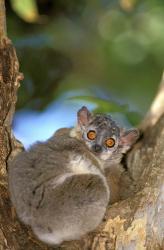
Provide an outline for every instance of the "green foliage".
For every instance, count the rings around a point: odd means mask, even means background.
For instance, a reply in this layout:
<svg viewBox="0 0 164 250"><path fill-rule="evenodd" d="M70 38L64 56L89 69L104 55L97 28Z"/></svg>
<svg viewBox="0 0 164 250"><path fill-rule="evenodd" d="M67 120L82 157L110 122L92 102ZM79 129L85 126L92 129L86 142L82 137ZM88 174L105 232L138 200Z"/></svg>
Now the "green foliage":
<svg viewBox="0 0 164 250"><path fill-rule="evenodd" d="M83 103L88 102L92 103L96 105L96 107L94 110L95 113L111 113L109 114L115 113L119 113L124 114L127 119L132 125L136 125L141 121L142 115L139 113L134 111L130 111L128 105L122 105L118 103L103 99L95 97L96 96L77 96L69 98L69 100L77 101L79 100L85 102Z"/></svg>
<svg viewBox="0 0 164 250"><path fill-rule="evenodd" d="M28 22L35 22L39 20L39 17L37 5L35 0L10 0L11 2L12 7L13 9L17 14L19 16L25 21Z"/></svg>
<svg viewBox="0 0 164 250"><path fill-rule="evenodd" d="M164 1L154 0L117 0L107 1L103 0L89 1L82 0L78 1L72 0L67 1L59 0L55 1L47 0L42 1L40 0L11 0L14 11L27 23L21 22L11 13L8 19L8 32L15 43L17 50L20 54L22 70L25 74L25 81L20 93L19 106L20 107L37 95L32 95L28 89L32 88L37 92L40 105L34 105L35 100L30 102L33 107L38 108L47 105L49 101L67 91L74 91L76 100L80 98L85 102L86 101L97 103L97 109L102 112L119 112L124 113L133 124L140 120L139 114L130 110L139 110L139 113L145 114L155 94L162 72L164 64ZM93 88L105 93L107 101L100 98L94 93L92 97L83 96L76 98L76 90L86 90ZM130 108L110 102L110 96L116 97L125 103L127 103ZM64 57L66 58L72 66L71 70L63 70ZM26 17L30 13L34 13L37 18L30 21ZM62 72L57 84L52 82L52 76L57 80L58 72ZM38 24L38 18L44 15L44 22ZM55 56L58 51L60 56ZM34 22L33 24L27 22ZM39 50L36 48L40 46Z"/></svg>
<svg viewBox="0 0 164 250"><path fill-rule="evenodd" d="M29 108L38 109L38 110L42 109L54 99L54 93L58 87L60 81L71 68L71 64L69 58L68 58L60 52L54 50L50 48L43 48L38 46L35 48L23 48L25 47L19 49L18 54L21 66L21 71L24 72L25 79L24 80L24 88L20 88L19 97L18 101L17 108L25 106ZM46 72L49 72L48 82ZM23 59L26 58L26 60Z"/></svg>

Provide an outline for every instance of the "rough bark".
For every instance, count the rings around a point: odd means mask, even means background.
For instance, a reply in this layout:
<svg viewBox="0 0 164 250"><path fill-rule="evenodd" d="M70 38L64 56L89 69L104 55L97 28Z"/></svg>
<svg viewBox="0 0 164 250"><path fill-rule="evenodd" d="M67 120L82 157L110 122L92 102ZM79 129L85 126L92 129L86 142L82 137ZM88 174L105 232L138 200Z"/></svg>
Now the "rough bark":
<svg viewBox="0 0 164 250"><path fill-rule="evenodd" d="M132 249L141 250L146 249L151 250L164 249L163 235L164 229L164 221L163 223L164 209L163 199L164 193L164 172L163 168L164 156L163 148L164 148L164 92L164 80L163 80L158 94L148 114L140 127L143 133L143 137L135 146L131 152L127 155L127 165L131 178L133 186L133 192L130 192L127 198L110 206L102 223L96 231L89 234L78 241L66 242L56 249L72 250L76 249L80 250L91 249L97 250ZM0 0L0 250L41 250L45 249L50 250L55 248L49 247L38 241L32 233L30 229L20 223L16 216L8 195L6 166L8 160L12 158L16 151L21 149L21 144L15 140L11 132L11 124L15 109L15 105L17 98L17 90L22 76L19 72L19 65L14 48L11 42L6 36L4 8L4 2Z"/></svg>

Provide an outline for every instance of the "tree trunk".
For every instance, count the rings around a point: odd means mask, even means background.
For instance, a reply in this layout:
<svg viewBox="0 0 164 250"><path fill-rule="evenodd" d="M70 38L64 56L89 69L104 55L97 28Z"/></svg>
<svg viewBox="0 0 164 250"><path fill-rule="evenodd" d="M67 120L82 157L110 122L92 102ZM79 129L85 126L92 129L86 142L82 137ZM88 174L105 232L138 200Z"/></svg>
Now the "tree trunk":
<svg viewBox="0 0 164 250"><path fill-rule="evenodd" d="M164 186L163 182L164 178L163 164L164 160L164 151L163 153L164 144L164 79L161 84L159 92L148 114L140 127L143 133L142 138L128 155L126 160L128 171L132 180L131 184L133 192L130 192L127 198L110 206L103 221L96 231L89 234L78 241L66 242L55 249L73 250L75 249L82 250L88 249L101 250L124 250L140 250L147 249L149 250L164 249L163 235L164 229L164 206L163 202L164 192ZM4 1L0 0L0 250L37 250L41 249L50 250L54 248L45 245L36 239L29 228L21 224L17 218L11 204L8 193L7 176L6 168L8 160L11 160L15 153L21 149L21 145L13 136L11 132L11 124L15 109L15 105L17 98L17 90L19 86L19 81L23 78L19 71L19 65L14 48L11 42L6 36Z"/></svg>

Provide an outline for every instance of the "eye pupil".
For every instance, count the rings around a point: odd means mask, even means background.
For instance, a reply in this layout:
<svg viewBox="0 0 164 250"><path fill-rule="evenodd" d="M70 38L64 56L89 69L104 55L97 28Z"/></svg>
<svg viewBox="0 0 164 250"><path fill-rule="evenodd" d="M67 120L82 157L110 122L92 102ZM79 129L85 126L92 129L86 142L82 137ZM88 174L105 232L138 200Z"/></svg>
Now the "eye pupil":
<svg viewBox="0 0 164 250"><path fill-rule="evenodd" d="M110 138L105 141L107 142L105 142L107 147L113 147L115 144L115 140L112 138Z"/></svg>
<svg viewBox="0 0 164 250"><path fill-rule="evenodd" d="M96 138L96 132L94 130L90 130L87 134L88 139L93 140Z"/></svg>

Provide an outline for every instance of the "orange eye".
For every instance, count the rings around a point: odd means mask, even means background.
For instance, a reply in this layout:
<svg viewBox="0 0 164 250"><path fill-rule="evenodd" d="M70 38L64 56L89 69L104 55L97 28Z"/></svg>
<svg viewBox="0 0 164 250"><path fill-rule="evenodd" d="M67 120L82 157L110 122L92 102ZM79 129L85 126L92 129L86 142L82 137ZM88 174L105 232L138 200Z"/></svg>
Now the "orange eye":
<svg viewBox="0 0 164 250"><path fill-rule="evenodd" d="M87 134L88 139L90 140L94 140L96 137L96 132L94 130L90 130Z"/></svg>
<svg viewBox="0 0 164 250"><path fill-rule="evenodd" d="M112 147L115 145L115 140L112 138L110 138L105 141L106 146L111 148Z"/></svg>

